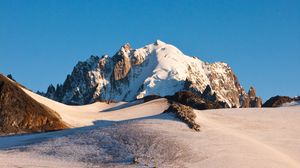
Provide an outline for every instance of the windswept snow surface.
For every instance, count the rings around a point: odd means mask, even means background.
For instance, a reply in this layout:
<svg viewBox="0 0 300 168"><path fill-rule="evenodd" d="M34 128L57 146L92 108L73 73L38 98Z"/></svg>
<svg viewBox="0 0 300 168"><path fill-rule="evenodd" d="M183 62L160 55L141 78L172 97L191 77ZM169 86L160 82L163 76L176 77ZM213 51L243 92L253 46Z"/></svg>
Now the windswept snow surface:
<svg viewBox="0 0 300 168"><path fill-rule="evenodd" d="M45 133L2 137L0 139L0 167L92 167L192 167L200 167L215 168L219 167L242 168L264 167L281 168L300 168L300 106L273 108L227 109L196 111L197 115L196 121L201 124L201 132L196 132L188 128L186 124L179 121L170 114L159 114L168 106L165 99L159 99L150 102L117 108L104 106L105 111L99 112L99 118L95 125L61 131ZM46 98L44 104L51 105ZM79 118L84 119L84 115L79 114Z"/></svg>
<svg viewBox="0 0 300 168"><path fill-rule="evenodd" d="M99 120L109 120L116 121L132 119L137 118L150 116L154 115L159 114L167 108L168 104L166 99L160 99L153 101L142 104L151 110L149 111L143 111L139 110L141 105L131 106L130 105L135 104L134 102L126 103L127 102L113 103L108 104L103 102L97 102L92 104L79 106L72 106L63 104L44 97L30 91L26 89L23 89L25 92L39 102L45 105L59 113L63 120L64 121L74 127L79 127L92 125ZM117 109L109 113L105 111L110 109ZM163 103L154 103L158 101ZM121 109L117 110L119 106ZM127 108L122 109L123 107L127 107ZM129 104L128 106L125 104Z"/></svg>

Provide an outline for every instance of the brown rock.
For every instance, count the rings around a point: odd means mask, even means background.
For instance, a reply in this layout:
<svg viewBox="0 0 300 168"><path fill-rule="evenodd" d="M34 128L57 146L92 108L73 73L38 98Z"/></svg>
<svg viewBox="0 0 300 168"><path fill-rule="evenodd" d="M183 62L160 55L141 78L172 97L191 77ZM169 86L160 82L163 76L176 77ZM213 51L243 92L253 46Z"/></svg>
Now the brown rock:
<svg viewBox="0 0 300 168"><path fill-rule="evenodd" d="M170 102L174 101L180 103L184 105L189 106L195 109L202 110L210 109L227 108L228 106L226 103L217 101L213 102L209 100L205 99L200 96L197 95L190 91L179 91L181 92L177 92L172 96L166 96L166 97Z"/></svg>
<svg viewBox="0 0 300 168"><path fill-rule="evenodd" d="M260 97L256 97L250 101L250 107L255 107L259 108L262 107L262 99Z"/></svg>
<svg viewBox="0 0 300 168"><path fill-rule="evenodd" d="M197 116L196 115L194 111L191 107L187 106L184 105L179 103L176 103L172 102L168 109L163 112L167 113L170 112L175 114L177 118L184 122L185 123L192 129L198 132L200 131L200 126L195 120Z"/></svg>
<svg viewBox="0 0 300 168"><path fill-rule="evenodd" d="M250 99L254 99L256 96L256 92L255 88L251 86L248 92L248 94L250 98Z"/></svg>
<svg viewBox="0 0 300 168"><path fill-rule="evenodd" d="M39 103L28 95L22 90L20 85L13 81L0 74L0 134L2 135L6 134L21 133L25 133L38 132L59 130L68 128L67 124L62 121L60 116L54 111L44 105Z"/></svg>
<svg viewBox="0 0 300 168"><path fill-rule="evenodd" d="M131 68L131 64L130 59L128 56L129 53L131 48L129 44L125 44L120 50L113 58L113 60L115 63L114 69L113 72L114 76L113 76L115 81L117 81L126 78Z"/></svg>
<svg viewBox="0 0 300 168"><path fill-rule="evenodd" d="M240 102L240 107L242 108L246 108L250 107L250 99L248 95L246 94L242 95L240 97L241 104Z"/></svg>
<svg viewBox="0 0 300 168"><path fill-rule="evenodd" d="M256 96L256 92L255 88L251 86L248 92L248 94L242 94L240 99L241 101L241 106L240 106L241 108L258 107L258 108L262 106L262 100L261 98Z"/></svg>

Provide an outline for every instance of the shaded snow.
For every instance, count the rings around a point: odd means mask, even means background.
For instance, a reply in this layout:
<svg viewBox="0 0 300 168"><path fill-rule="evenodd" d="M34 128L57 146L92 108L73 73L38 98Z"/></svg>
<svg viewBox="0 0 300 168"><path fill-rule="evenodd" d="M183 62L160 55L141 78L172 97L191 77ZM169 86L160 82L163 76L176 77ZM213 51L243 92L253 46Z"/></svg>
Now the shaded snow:
<svg viewBox="0 0 300 168"><path fill-rule="evenodd" d="M296 106L276 108L227 109L196 111L197 116L196 120L201 126L201 132L196 132L170 114L159 114L168 106L165 99L159 99L145 103L115 105L111 109L104 105L99 114L100 118L94 120L95 125L54 132L13 136L0 137L0 167L96 167L196 167L205 167L209 168L220 167L240 168L265 167L280 168L284 167L295 168L300 167L300 106ZM55 108L66 108L59 114L68 113L72 114L73 106L64 107L46 99L42 99L36 95L27 91L27 93L37 100ZM78 114L78 120L90 119L90 114L85 115ZM95 105L73 107L79 109L93 109Z"/></svg>
<svg viewBox="0 0 300 168"><path fill-rule="evenodd" d="M175 119L170 114L164 114L130 120L114 122L110 121L106 124L99 122L97 126L80 128L75 131L69 130L51 133L31 135L4 137L0 138L1 143L13 140L22 137L31 136L19 146L0 151L0 166L3 167L21 166L25 167L42 166L49 167L59 165L59 167L67 167L71 165L75 167L150 167L154 166L161 167L205 167L209 168L218 167L242 168L263 167L281 168L283 167L296 168L300 166L299 162L300 158L300 133L299 129L300 111L299 107L293 107L250 109L228 109L197 111L197 120L201 125L201 132L196 132L190 129L183 123ZM140 110L150 110L140 105ZM133 158L137 158L138 163L133 164ZM17 162L18 157L22 157L21 162ZM15 144L20 143L15 140Z"/></svg>

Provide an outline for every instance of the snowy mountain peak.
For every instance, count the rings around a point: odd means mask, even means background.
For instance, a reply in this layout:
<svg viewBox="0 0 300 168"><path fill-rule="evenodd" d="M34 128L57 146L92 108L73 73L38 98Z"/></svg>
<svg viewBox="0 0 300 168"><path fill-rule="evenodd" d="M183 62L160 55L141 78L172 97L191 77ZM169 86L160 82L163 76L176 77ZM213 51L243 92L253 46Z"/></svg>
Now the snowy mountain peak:
<svg viewBox="0 0 300 168"><path fill-rule="evenodd" d="M158 39L153 43L156 45L165 45L166 43Z"/></svg>
<svg viewBox="0 0 300 168"><path fill-rule="evenodd" d="M74 68L72 74L68 76L64 84L55 90L51 89L51 93L46 93L47 97L69 104L87 104L99 99L106 100L130 101L154 94L162 96L171 95L178 91L189 90L201 95L208 87L212 93L214 93L217 100L226 102L231 107L235 106L239 107L243 105L248 94L241 87L237 78L228 64L222 62L210 63L204 62L197 58L188 56L182 53L179 49L172 45L156 40L156 42L137 49L132 49L129 43L122 46L118 52L112 57L105 56L100 58L96 56L92 56L86 61L78 63Z"/></svg>
<svg viewBox="0 0 300 168"><path fill-rule="evenodd" d="M126 57L128 57L130 52L132 49L130 44L128 43L127 43L123 45L120 49L117 54L118 55Z"/></svg>

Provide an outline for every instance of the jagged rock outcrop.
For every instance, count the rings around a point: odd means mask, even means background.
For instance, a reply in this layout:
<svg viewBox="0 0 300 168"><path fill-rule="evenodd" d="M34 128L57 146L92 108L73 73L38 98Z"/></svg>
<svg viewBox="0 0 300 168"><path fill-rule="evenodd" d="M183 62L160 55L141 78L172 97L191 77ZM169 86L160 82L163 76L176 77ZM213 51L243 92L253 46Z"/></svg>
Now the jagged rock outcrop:
<svg viewBox="0 0 300 168"><path fill-rule="evenodd" d="M212 91L211 87L209 86L211 85L207 85L205 89L201 95L202 98L208 100L212 102L216 102L217 100L216 93Z"/></svg>
<svg viewBox="0 0 300 168"><path fill-rule="evenodd" d="M168 109L163 112L166 113L174 113L178 119L179 119L183 122L187 124L190 128L198 132L200 131L200 127L199 123L196 122L196 118L197 116L193 109L189 106L184 105L179 103L173 103L175 102L171 103Z"/></svg>
<svg viewBox="0 0 300 168"><path fill-rule="evenodd" d="M256 92L255 88L254 88L251 86L248 92L248 95L250 99L254 99L256 96Z"/></svg>
<svg viewBox="0 0 300 168"><path fill-rule="evenodd" d="M38 132L59 130L64 129L69 127L61 120L59 115L54 111L44 105L39 103L33 99L22 90L20 85L6 77L0 74L0 135L12 134L17 133L23 133Z"/></svg>
<svg viewBox="0 0 300 168"><path fill-rule="evenodd" d="M156 95L163 96L172 95L179 91L187 90L197 94L202 95L210 101L217 101L224 102L230 107L240 107L242 102L248 95L241 86L236 76L228 64L222 62L210 63L204 62L196 57L191 57L183 54L180 50L173 46L158 40L157 41L142 48L136 49L132 49L129 44L125 44L114 56L110 57L106 55L101 57L96 56L92 56L84 62L79 62L74 68L72 72L67 78L63 84L57 86L54 92L52 87L45 95L49 98L68 104L85 104L100 100L106 100L129 101L142 98L149 95Z"/></svg>
<svg viewBox="0 0 300 168"><path fill-rule="evenodd" d="M228 108L228 106L225 102L215 101L211 101L193 93L194 92L188 91L180 91L171 96L166 96L170 103L175 102L188 106L189 106L195 109L202 110L211 109Z"/></svg>
<svg viewBox="0 0 300 168"><path fill-rule="evenodd" d="M53 99L55 95L55 87L51 84L48 88L45 96L51 98L49 99Z"/></svg>
<svg viewBox="0 0 300 168"><path fill-rule="evenodd" d="M250 103L250 107L258 107L258 108L262 107L262 99L259 97L255 97L255 99L251 100Z"/></svg>
<svg viewBox="0 0 300 168"><path fill-rule="evenodd" d="M241 107L245 108L252 107L256 107L260 108L262 105L262 100L261 98L256 96L256 92L255 88L251 86L249 90L247 95L245 95L241 96Z"/></svg>
<svg viewBox="0 0 300 168"><path fill-rule="evenodd" d="M113 71L113 80L118 81L126 78L130 70L131 66L131 64L129 56L130 51L132 50L129 44L126 44L122 47L121 47L120 51L113 57L113 61L115 65Z"/></svg>

